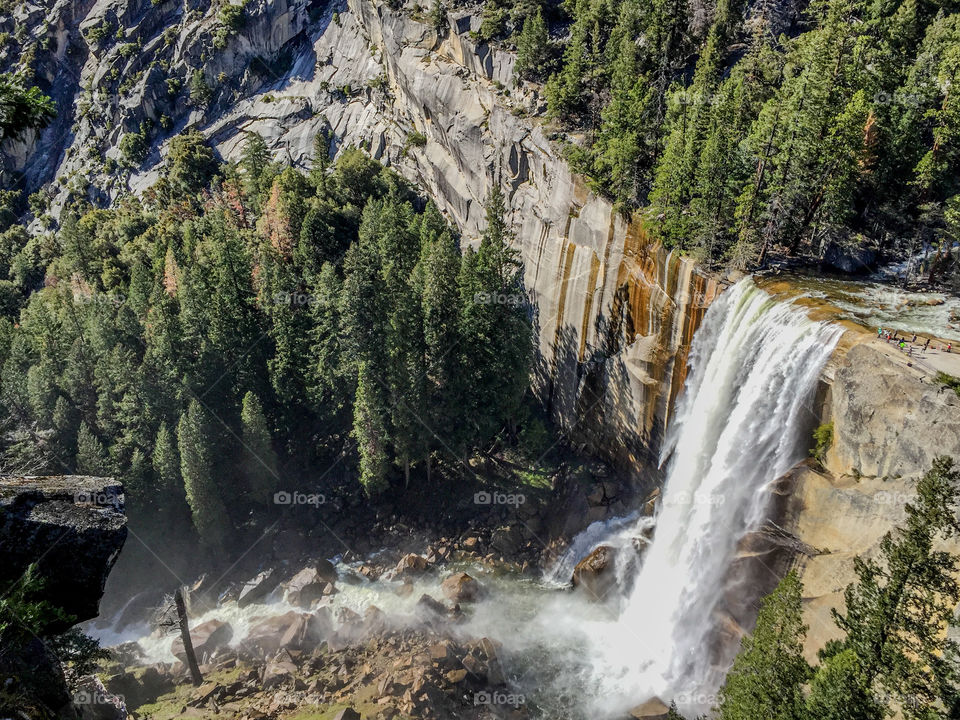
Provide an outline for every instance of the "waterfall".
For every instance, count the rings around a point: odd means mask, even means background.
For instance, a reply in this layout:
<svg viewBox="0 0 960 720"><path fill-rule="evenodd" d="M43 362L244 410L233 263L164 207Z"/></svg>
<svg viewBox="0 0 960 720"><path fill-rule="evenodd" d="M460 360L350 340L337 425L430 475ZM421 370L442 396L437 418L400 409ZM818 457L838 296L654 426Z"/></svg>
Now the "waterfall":
<svg viewBox="0 0 960 720"><path fill-rule="evenodd" d="M645 697L675 698L683 711L702 711L710 705L725 668L715 667L709 647L728 570L744 535L762 523L768 506L770 484L805 456L815 418L811 409L819 375L842 331L838 327L809 319L802 309L766 294L747 278L722 294L709 308L692 342L688 378L660 457L667 474L652 541L638 564L617 563L632 576L617 578L622 592L613 616L564 628L581 636L584 664L572 679L590 699L584 705L589 717L618 715ZM622 519L611 521L606 537L597 526L587 530L591 547L606 543L626 548L631 533L624 533ZM544 626L558 623L559 608L551 608ZM632 534L636 538L646 529L641 518ZM580 552L584 542L573 542Z"/></svg>

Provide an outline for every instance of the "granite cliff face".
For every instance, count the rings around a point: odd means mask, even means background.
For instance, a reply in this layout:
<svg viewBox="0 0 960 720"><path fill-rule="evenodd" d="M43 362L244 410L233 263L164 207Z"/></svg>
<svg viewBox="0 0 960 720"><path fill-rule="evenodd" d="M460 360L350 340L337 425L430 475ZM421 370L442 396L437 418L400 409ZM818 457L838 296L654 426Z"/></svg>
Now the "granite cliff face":
<svg viewBox="0 0 960 720"><path fill-rule="evenodd" d="M820 419L834 423L833 442L822 468L811 462L802 464L781 480L781 491L786 498L781 527L790 534L792 556L803 577L805 620L810 627L807 651L811 660L828 639L839 636L829 609L843 606L843 589L854 580L853 559L855 555L876 556L882 536L905 521L905 505L915 497L915 481L930 468L934 457L945 454L960 460L960 400L954 392L942 389L922 371L884 343L863 339L838 357L835 369L824 377L825 396ZM960 555L960 541L952 539L946 549Z"/></svg>
<svg viewBox="0 0 960 720"><path fill-rule="evenodd" d="M513 89L513 55L474 41L469 32L478 22L476 9L449 15L450 31L442 38L410 9L395 10L375 0L349 0L348 6L293 0L250 0L241 29L224 35L216 4L104 0L93 3L28 3L17 11L36 36L57 38L42 65L61 112L60 123L32 142L4 145L8 169L24 171L31 187L57 176L50 214L56 215L71 191L106 202L129 189L139 193L152 183L169 138L186 128L199 128L227 159L237 159L248 130L262 134L277 156L308 165L318 130L333 129L333 152L346 145L360 145L425 188L471 243L476 241L484 223L483 203L495 182L506 189L537 328L540 353L536 385L574 444L612 459L624 471L651 465L684 374L687 347L706 307L720 289L716 281L697 274L693 264L648 243L641 228L630 224L572 175L536 116L545 106L532 85ZM152 148L143 165L131 173L120 169L122 137L145 127ZM198 67L213 96L206 107L191 106L187 89ZM406 143L412 130L427 137L422 148ZM66 64L79 69L65 75L59 70Z"/></svg>

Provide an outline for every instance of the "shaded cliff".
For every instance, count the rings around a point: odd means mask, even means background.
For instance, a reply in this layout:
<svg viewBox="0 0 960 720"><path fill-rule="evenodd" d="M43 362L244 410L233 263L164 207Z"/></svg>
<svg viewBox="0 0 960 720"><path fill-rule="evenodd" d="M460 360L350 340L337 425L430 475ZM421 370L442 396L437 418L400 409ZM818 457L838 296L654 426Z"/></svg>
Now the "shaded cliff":
<svg viewBox="0 0 960 720"><path fill-rule="evenodd" d="M123 546L127 533L122 486L105 479L82 476L59 476L55 477L0 477L0 555L4 559L0 572L0 588L7 590L21 579L30 564L35 563L44 585L43 596L78 622L96 617L107 577Z"/></svg>
<svg viewBox="0 0 960 720"><path fill-rule="evenodd" d="M88 717L75 707L63 669L49 641L78 622L96 617L108 574L116 560L127 536L122 487L108 479L82 476L25 477L0 477L0 595L9 601L0 614L0 713L40 719ZM39 587L23 587L29 565L34 564ZM50 607L62 610L66 615L54 615Z"/></svg>

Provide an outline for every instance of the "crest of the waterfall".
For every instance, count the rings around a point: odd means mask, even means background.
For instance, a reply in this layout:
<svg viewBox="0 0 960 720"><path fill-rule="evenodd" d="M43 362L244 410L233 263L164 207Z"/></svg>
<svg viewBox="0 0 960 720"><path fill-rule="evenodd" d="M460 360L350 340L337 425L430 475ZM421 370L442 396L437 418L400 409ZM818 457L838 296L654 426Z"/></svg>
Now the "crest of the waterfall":
<svg viewBox="0 0 960 720"><path fill-rule="evenodd" d="M594 624L587 630L593 659L588 681L596 715L621 712L644 695L674 698L688 710L701 711L709 705L720 676L708 650L725 579L741 539L762 522L769 503L769 484L804 457L815 418L812 407L819 375L842 331L837 326L811 320L800 307L774 299L747 278L722 294L709 308L693 340L688 378L662 453L667 476L656 521L656 531L630 591L622 600L618 619Z"/></svg>

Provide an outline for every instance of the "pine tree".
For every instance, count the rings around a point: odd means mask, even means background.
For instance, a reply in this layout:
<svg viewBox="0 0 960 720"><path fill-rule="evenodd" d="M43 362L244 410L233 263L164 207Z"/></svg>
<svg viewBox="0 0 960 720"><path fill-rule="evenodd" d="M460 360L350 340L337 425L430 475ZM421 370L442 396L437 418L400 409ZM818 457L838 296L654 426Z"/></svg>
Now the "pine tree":
<svg viewBox="0 0 960 720"><path fill-rule="evenodd" d="M460 357L460 300L457 282L461 261L456 242L449 229L444 229L437 235L435 230L427 229L421 240L423 245L421 298L424 331L426 376L429 382L429 425L441 437L431 438L435 449L441 452L453 451L459 457L465 440L459 419L463 409L465 390ZM424 224L426 228L428 215L432 207L425 213Z"/></svg>
<svg viewBox="0 0 960 720"><path fill-rule="evenodd" d="M388 445L390 440L388 430L387 403L381 382L371 373L367 362L362 362L358 368L358 379L354 410L353 436L356 441L360 458L360 481L369 497L375 495L389 487L387 475L389 467Z"/></svg>
<svg viewBox="0 0 960 720"><path fill-rule="evenodd" d="M85 421L80 424L77 440L76 468L78 473L86 475L101 476L110 476L109 462L106 451L99 439L92 431Z"/></svg>
<svg viewBox="0 0 960 720"><path fill-rule="evenodd" d="M486 202L486 226L476 255L464 254L460 283L463 306L460 331L463 337L464 365L470 379L468 383L472 401L468 402L476 431L474 442L485 443L506 423L513 432L517 415L529 377L532 343L519 253L510 246L513 236L507 224L505 197L497 185Z"/></svg>
<svg viewBox="0 0 960 720"><path fill-rule="evenodd" d="M721 689L716 714L718 720L804 720L803 687L810 677L812 671L803 656L803 642L807 629L802 622L801 597L801 584L795 571L791 571L762 603L753 634L743 639L740 651Z"/></svg>
<svg viewBox="0 0 960 720"><path fill-rule="evenodd" d="M586 100L586 88L584 82L588 69L587 31L585 23L578 20L573 26L570 39L564 52L561 70L551 76L545 88L548 106L548 113L551 117L564 120L572 119L585 110Z"/></svg>
<svg viewBox="0 0 960 720"><path fill-rule="evenodd" d="M810 693L806 702L808 716L812 720L882 720L886 715L885 708L873 695L866 681L861 661L851 649L840 651L826 658L816 672L810 684Z"/></svg>
<svg viewBox="0 0 960 720"><path fill-rule="evenodd" d="M535 79L542 77L548 72L551 52L549 32L541 10L539 7L535 14L528 15L524 21L520 35L517 41L516 71L526 78Z"/></svg>
<svg viewBox="0 0 960 720"><path fill-rule="evenodd" d="M931 27L931 40L926 44L937 65L927 70L935 87L942 89L938 105L927 111L926 118L931 127L926 151L915 167L913 182L921 194L920 200L928 200L937 195L945 196L956 192L960 187L956 170L960 160L960 151L957 140L960 136L960 94L957 90L960 85L960 52L956 43L960 37L960 18L954 13ZM942 37L943 46L933 40L934 32ZM925 60L929 62L929 56Z"/></svg>
<svg viewBox="0 0 960 720"><path fill-rule="evenodd" d="M241 157L240 165L244 172L244 188L248 196L258 203L259 196L263 189L261 182L265 172L270 162L270 155L263 137L256 132L248 132L246 140Z"/></svg>
<svg viewBox="0 0 960 720"><path fill-rule="evenodd" d="M394 341L396 328L391 319L395 296L391 296L384 284L385 275L402 278L402 269L411 259L402 255L385 257L380 248L403 247L406 228L397 225L398 217L389 200L369 202L364 210L358 239L349 248L344 261L345 280L341 297L344 333L342 357L355 368L358 377L353 410L353 436L357 443L360 455L360 480L368 494L373 495L387 488L391 441L391 374L393 359L389 355L389 348L397 349Z"/></svg>
<svg viewBox="0 0 960 720"><path fill-rule="evenodd" d="M756 19L747 55L731 70L730 76L718 87L711 107L709 131L696 165L691 204L693 241L710 262L723 258L742 269L756 260L757 252L750 242L738 242L735 230L737 222L736 212L738 198L750 182L756 161L749 157L743 142L764 103L768 101L782 71L782 57L769 43L767 24L764 17Z"/></svg>
<svg viewBox="0 0 960 720"><path fill-rule="evenodd" d="M677 88L672 99L674 107L671 128L663 158L656 171L651 197L651 212L657 216L655 231L671 246L686 246L694 231L695 217L687 209L695 196L697 172L700 158L709 140L716 91L718 86L734 19L739 10L728 0L718 3L714 20L697 63L690 88Z"/></svg>
<svg viewBox="0 0 960 720"><path fill-rule="evenodd" d="M184 527L188 527L190 512L186 502L186 497L181 470L181 459L177 448L175 436L166 423L162 422L156 436L152 459L152 465L156 483L154 489L157 498L155 504L158 515L157 527L166 528L175 533Z"/></svg>
<svg viewBox="0 0 960 720"><path fill-rule="evenodd" d="M423 370L425 350L420 302L411 283L414 269L420 255L419 238L413 217L412 207L391 193L381 207L377 242L381 267L380 292L380 306L387 316L386 332L382 339L382 351L386 351L388 364L385 380L388 385L391 422L390 433L398 465L403 468L408 484L411 464L425 457L429 430L425 425L426 409L426 390Z"/></svg>
<svg viewBox="0 0 960 720"><path fill-rule="evenodd" d="M313 304L310 308L312 318L310 340L311 347L309 356L313 361L308 371L310 397L315 408L322 408L321 415L331 418L348 406L352 399L355 378L351 377L351 363L344 358L343 335L340 301L342 293L342 284L332 263L324 263L312 288Z"/></svg>
<svg viewBox="0 0 960 720"><path fill-rule="evenodd" d="M623 207L628 207L644 198L647 192L646 177L656 153L660 127L655 127L652 114L655 98L636 38L640 30L640 11L634 1L623 3L618 21L607 45L611 99L602 112L602 123L599 135L592 149L594 155L593 176L602 179L603 183Z"/></svg>
<svg viewBox="0 0 960 720"><path fill-rule="evenodd" d="M197 68L191 75L189 86L189 95L191 104L199 108L205 109L211 102L213 95L213 91L207 83L203 71Z"/></svg>
<svg viewBox="0 0 960 720"><path fill-rule="evenodd" d="M222 469L217 457L219 448L214 424L218 421L194 398L189 404L178 425L177 439L181 458L181 473L194 525L204 546L214 553L223 551L231 533L229 516L217 483L217 475Z"/></svg>
<svg viewBox="0 0 960 720"><path fill-rule="evenodd" d="M960 499L960 474L949 457L937 457L931 468L918 483L916 500L906 505L906 526L885 536L881 542L879 559L856 558L854 566L858 581L845 590L845 612L834 611L834 617L839 627L846 632L845 646L855 653L861 664L866 688L878 686L900 701L906 718L928 718L938 700L949 706L956 700L960 678L960 648L955 641L943 637L944 628L956 624L953 612L960 598L960 587L955 580L958 560L945 551L933 549L937 541L956 536L960 529L956 513Z"/></svg>
<svg viewBox="0 0 960 720"><path fill-rule="evenodd" d="M830 231L850 213L850 187L862 170L867 149L864 142L864 130L868 117L864 94L857 92L863 57L856 51L862 42L862 0L824 0L813 5L810 11L819 26L798 39L786 62L784 81L776 97L770 100L750 138L756 153L763 158L764 178L750 191L750 210L740 214L750 218L750 227L743 230L746 236L762 237L761 263L771 245L782 244L795 254L804 240L809 240L811 229L821 223Z"/></svg>
<svg viewBox="0 0 960 720"><path fill-rule="evenodd" d="M248 490L254 503L265 506L273 502L273 494L278 488L279 473L278 463L263 410L259 400L254 393L247 391L242 400L241 418L243 453L242 467Z"/></svg>

